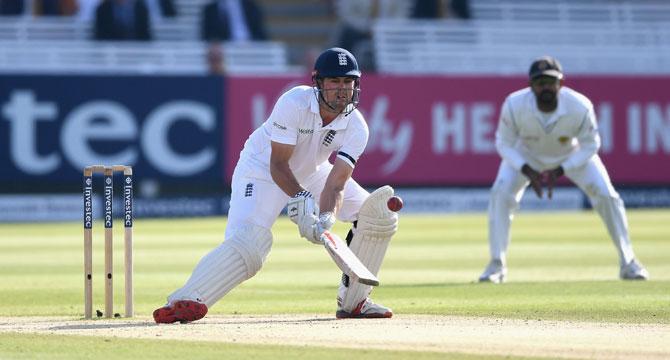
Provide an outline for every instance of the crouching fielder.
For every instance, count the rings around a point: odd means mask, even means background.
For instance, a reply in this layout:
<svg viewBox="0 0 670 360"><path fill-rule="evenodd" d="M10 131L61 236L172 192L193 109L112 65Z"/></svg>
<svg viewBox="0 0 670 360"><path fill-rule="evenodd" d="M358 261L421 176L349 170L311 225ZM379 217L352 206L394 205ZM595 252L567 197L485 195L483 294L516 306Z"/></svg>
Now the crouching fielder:
<svg viewBox="0 0 670 360"><path fill-rule="evenodd" d="M209 308L236 286L255 275L261 268L270 250L273 239L271 228L285 205L291 220L297 224L300 236L321 246L320 235L338 220L354 224L347 239L352 250L372 273L377 275L388 245L397 228L397 214L388 210L386 203L393 194L393 189L387 185L370 194L351 178L353 170L367 143L369 131L362 115L356 108L359 100L360 72L356 60L349 51L339 48L331 48L322 53L316 60L313 75L313 86L297 86L283 94L278 100L268 120L251 134L246 142L233 174L230 207L224 242L200 260L186 284L168 297L167 305L154 311L153 315L156 323L190 322L204 317ZM344 275L338 294L337 318L383 318L392 316L392 310L369 300L371 286L350 282ZM327 161L332 152L337 154L333 165Z"/></svg>
<svg viewBox="0 0 670 360"><path fill-rule="evenodd" d="M491 260L478 281L499 283L504 281L507 273L506 254L510 239L510 225L525 189L530 185L538 197L542 198L543 186L547 186L547 196L551 199L554 183L558 177L565 175L586 193L593 207L601 217L618 252L620 269L619 278L629 280L646 280L649 276L647 270L636 260L629 236L624 204L612 185L607 172L597 153L600 143L593 105L585 96L563 85L563 73L558 61L550 57L543 57L532 63L529 73L529 87L515 92L508 96L502 107L496 138L496 147L502 159L492 190L489 206L489 240Z"/></svg>

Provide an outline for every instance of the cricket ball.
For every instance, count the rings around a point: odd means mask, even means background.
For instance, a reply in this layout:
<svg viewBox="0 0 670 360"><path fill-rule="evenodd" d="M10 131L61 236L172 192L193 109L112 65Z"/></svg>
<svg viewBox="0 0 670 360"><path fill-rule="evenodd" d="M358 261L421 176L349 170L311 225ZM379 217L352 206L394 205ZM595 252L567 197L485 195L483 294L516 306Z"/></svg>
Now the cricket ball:
<svg viewBox="0 0 670 360"><path fill-rule="evenodd" d="M401 210L403 206L403 202L401 198L397 196L391 196L387 202L387 207L388 205L389 210L396 212L400 211Z"/></svg>

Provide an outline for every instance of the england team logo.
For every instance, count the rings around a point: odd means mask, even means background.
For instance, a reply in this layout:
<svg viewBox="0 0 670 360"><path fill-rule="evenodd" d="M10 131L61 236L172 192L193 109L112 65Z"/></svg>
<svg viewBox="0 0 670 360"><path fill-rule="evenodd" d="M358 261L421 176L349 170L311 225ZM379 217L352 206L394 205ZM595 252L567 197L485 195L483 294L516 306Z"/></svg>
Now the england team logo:
<svg viewBox="0 0 670 360"><path fill-rule="evenodd" d="M340 53L339 52L338 57L339 65L344 66L348 65L347 58L346 54Z"/></svg>

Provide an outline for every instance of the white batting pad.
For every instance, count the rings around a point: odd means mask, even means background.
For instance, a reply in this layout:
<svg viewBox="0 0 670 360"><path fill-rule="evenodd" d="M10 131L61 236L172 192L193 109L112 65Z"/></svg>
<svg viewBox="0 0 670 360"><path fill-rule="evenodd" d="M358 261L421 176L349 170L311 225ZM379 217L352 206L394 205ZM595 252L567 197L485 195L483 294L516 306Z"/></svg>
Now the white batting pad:
<svg viewBox="0 0 670 360"><path fill-rule="evenodd" d="M623 201L618 196L610 196L598 195L590 198L593 206L600 216L605 224L612 240L617 249L621 266L628 264L635 258L634 254L629 236L628 227Z"/></svg>
<svg viewBox="0 0 670 360"><path fill-rule="evenodd" d="M378 273L392 236L396 233L398 225L398 215L388 209L387 200L395 194L393 188L389 186L384 186L371 193L361 206L358 216L357 227L352 230L354 235L349 248L376 277ZM368 296L372 289L370 285L350 281L347 288L341 283L338 299L341 308L346 311L351 311Z"/></svg>
<svg viewBox="0 0 670 360"><path fill-rule="evenodd" d="M272 234L268 229L254 225L247 225L242 227L220 245L201 259L186 284L168 297L168 304L178 300L194 300L206 304L209 308L236 286L255 275L261 268L270 250L272 243Z"/></svg>

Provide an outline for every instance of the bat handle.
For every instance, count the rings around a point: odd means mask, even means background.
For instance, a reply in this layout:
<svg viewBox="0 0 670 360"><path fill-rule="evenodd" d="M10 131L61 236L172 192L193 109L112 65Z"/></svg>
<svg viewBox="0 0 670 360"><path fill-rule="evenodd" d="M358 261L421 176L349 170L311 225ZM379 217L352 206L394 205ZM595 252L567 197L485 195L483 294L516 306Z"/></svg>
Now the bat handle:
<svg viewBox="0 0 670 360"><path fill-rule="evenodd" d="M331 238L330 231L328 230L324 230L322 234L320 235L320 239L324 244L325 246L328 241L334 242Z"/></svg>

